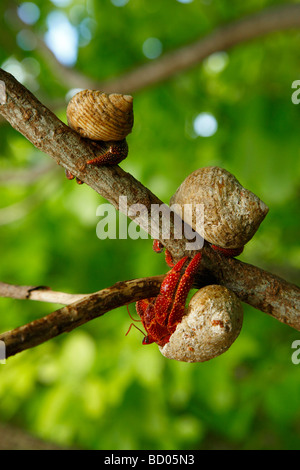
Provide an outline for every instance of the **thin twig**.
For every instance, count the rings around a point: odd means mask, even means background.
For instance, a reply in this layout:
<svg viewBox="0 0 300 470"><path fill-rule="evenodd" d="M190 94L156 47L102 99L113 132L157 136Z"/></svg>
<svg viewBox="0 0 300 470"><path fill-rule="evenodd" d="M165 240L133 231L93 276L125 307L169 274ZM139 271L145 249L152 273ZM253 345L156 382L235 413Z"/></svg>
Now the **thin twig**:
<svg viewBox="0 0 300 470"><path fill-rule="evenodd" d="M115 308L126 305L146 297L152 297L158 294L161 283L164 276L158 276L150 278L145 278L127 281L118 282L113 286L92 294L87 295L80 299L44 317L29 323L13 330L0 334L0 340L5 343L7 358L21 351L34 347L63 333L71 331L81 325L98 317ZM28 291L28 287L24 286L24 291L21 295L25 296Z"/></svg>
<svg viewBox="0 0 300 470"><path fill-rule="evenodd" d="M0 297L16 299L23 300L33 300L37 301L55 303L64 305L68 305L74 302L84 299L88 294L71 294L63 292L52 291L49 287L43 286L24 286L16 285L0 282Z"/></svg>

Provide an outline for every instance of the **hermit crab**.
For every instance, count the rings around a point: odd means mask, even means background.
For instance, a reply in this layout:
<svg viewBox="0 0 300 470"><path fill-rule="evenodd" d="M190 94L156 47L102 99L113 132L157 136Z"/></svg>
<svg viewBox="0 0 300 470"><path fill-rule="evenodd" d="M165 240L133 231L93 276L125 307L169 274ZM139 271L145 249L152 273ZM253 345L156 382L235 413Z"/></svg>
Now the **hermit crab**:
<svg viewBox="0 0 300 470"><path fill-rule="evenodd" d="M170 200L170 204L176 212L176 207L182 207L186 204L192 204L191 219L185 221L195 228L196 222L196 211L197 205L202 204L204 213L204 220L203 225L197 228L201 236L215 248L229 255L236 255L242 251L244 246L254 235L267 214L269 209L265 203L257 196L252 192L242 186L235 176L225 169L215 166L211 166L198 169L193 172L184 180Z"/></svg>
<svg viewBox="0 0 300 470"><path fill-rule="evenodd" d="M108 94L97 90L89 90L88 89L79 92L72 97L67 107L67 119L69 126L84 138L97 142L97 156L91 160L87 161L87 164L98 165L116 165L127 157L128 151L127 136L132 130L134 120L133 113L133 99L131 95L126 95L115 93ZM69 179L75 178L70 172L66 170L66 174Z"/></svg>
<svg viewBox="0 0 300 470"><path fill-rule="evenodd" d="M172 268L166 276L157 297L141 300L136 303L137 312L147 333L142 344L157 343L162 354L168 358L186 362L201 362L209 360L227 351L239 335L243 321L243 311L241 303L237 296L223 285L208 285L198 290L191 299L186 309L185 304L201 261L201 253L197 253L191 261L186 257L174 264L171 255L166 251L166 261ZM180 206L200 203L204 205L204 223L200 233L211 245L215 249L227 256L236 256L242 252L244 245L252 238L269 209L256 195L242 187L235 177L227 171L218 167L207 167L195 171L187 177L171 199L170 204ZM153 247L156 252L162 251L162 244L155 239ZM187 221L195 230L193 209L192 208L192 219Z"/></svg>
<svg viewBox="0 0 300 470"><path fill-rule="evenodd" d="M143 344L157 343L162 354L167 358L185 362L203 362L211 359L225 352L235 340L240 332L243 320L243 312L241 303L235 294L226 288L218 285L209 285L198 290L191 299L186 309L185 304L201 261L201 255L199 252L188 264L182 275L181 271L188 261L188 257L183 258L175 264L163 281L159 294L156 298L144 299L136 302L136 308L147 334L143 340Z"/></svg>

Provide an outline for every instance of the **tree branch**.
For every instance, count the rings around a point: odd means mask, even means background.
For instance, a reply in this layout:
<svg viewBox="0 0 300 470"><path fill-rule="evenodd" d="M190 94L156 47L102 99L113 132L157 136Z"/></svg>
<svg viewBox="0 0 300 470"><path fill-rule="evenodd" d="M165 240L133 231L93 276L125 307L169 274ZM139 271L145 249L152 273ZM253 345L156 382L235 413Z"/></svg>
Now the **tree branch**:
<svg viewBox="0 0 300 470"><path fill-rule="evenodd" d="M224 51L244 42L249 41L273 32L300 27L300 4L287 4L267 8L260 12L248 16L220 27L203 37L191 43L164 54L159 58L146 63L118 77L99 81L86 76L75 69L70 69L61 64L56 58L52 51L48 48L41 36L30 29L36 36L39 50L51 65L63 83L72 88L82 88L99 89L106 92L133 93L163 81L199 63L214 52ZM15 11L18 2L13 3L14 23L20 23L20 27L29 29L29 25L24 25ZM60 99L56 107L62 104ZM11 1L7 7L11 9ZM7 37L2 40L7 42Z"/></svg>
<svg viewBox="0 0 300 470"><path fill-rule="evenodd" d="M31 348L51 339L65 332L69 332L87 322L98 317L115 308L126 305L146 297L152 297L157 295L164 275L150 278L145 278L127 281L118 282L113 286L92 294L80 296L78 300L44 317L10 331L0 334L0 341L4 341L6 349L6 358L24 350ZM34 287L33 289L27 286L10 286L6 285L8 290L7 295L10 291L15 297L17 291L20 298L34 298L36 293Z"/></svg>
<svg viewBox="0 0 300 470"><path fill-rule="evenodd" d="M145 220L151 228L151 204L163 204L158 198L131 175L122 170L119 166L107 166L99 168L87 165L86 161L94 158L96 150L92 143L83 139L63 123L11 75L0 69L0 113L9 121L12 126L20 132L38 148L51 156L56 162L64 167L108 200L117 209L124 211L124 207L119 207L119 196L127 196L129 207L133 204L144 204L148 210ZM198 279L199 284L213 282L224 285L234 292L244 301L258 309L271 315L278 320L300 330L300 288L258 268L234 259L228 259L217 253L206 243L203 249L202 266L199 272ZM186 255L191 256L195 253L186 250L187 239L175 239L174 234L174 227L171 223L171 239L163 239L161 235L157 237L171 253L175 261ZM160 213L158 224L161 229L163 222L167 222L165 213ZM84 305L88 310L91 306ZM130 216L134 221L136 216Z"/></svg>
<svg viewBox="0 0 300 470"><path fill-rule="evenodd" d="M228 50L232 47L242 43L262 36L269 33L277 31L295 28L299 28L300 24L300 5L292 4L287 4L269 8L219 28L206 36L192 43L165 54L160 58L135 68L131 71L119 77L99 82L94 81L93 87L107 92L132 93L165 80L186 69L193 67L210 55L215 52ZM91 80L75 71L72 80L73 86L91 88ZM68 71L68 79L70 79L73 71Z"/></svg>
<svg viewBox="0 0 300 470"><path fill-rule="evenodd" d="M84 299L88 294L71 294L62 292L52 291L49 287L43 286L22 286L9 284L0 282L0 297L7 298L19 299L24 300L31 300L54 303L65 305Z"/></svg>

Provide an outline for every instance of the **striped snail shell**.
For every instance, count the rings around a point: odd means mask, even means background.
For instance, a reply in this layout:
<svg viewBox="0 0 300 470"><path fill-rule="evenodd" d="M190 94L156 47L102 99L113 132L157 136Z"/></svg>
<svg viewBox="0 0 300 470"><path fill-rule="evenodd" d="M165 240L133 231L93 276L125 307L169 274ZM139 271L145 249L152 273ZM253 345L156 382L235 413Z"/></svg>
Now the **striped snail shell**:
<svg viewBox="0 0 300 470"><path fill-rule="evenodd" d="M116 141L123 140L131 132L133 125L133 96L114 93L110 94L103 93L97 90L83 90L73 96L67 107L67 118L69 126L83 137L93 140L110 141Z"/></svg>
<svg viewBox="0 0 300 470"><path fill-rule="evenodd" d="M186 312L181 321L177 326L175 331L171 336L169 342L162 347L159 347L161 353L167 358L185 362L202 362L207 361L226 352L239 335L243 321L243 311L241 303L235 294L223 286L217 285L209 285L198 290L191 299Z"/></svg>
<svg viewBox="0 0 300 470"><path fill-rule="evenodd" d="M268 207L253 193L242 186L235 177L225 169L215 166L211 166L198 169L189 175L183 182L172 197L170 201L170 205L177 204L181 207L186 204L192 204L191 220L184 220L196 230L196 205L203 204L204 216L204 223L197 228L198 233L206 240L211 243L220 247L230 249L236 249L244 246L253 236L268 212ZM176 205L174 209L176 212Z"/></svg>

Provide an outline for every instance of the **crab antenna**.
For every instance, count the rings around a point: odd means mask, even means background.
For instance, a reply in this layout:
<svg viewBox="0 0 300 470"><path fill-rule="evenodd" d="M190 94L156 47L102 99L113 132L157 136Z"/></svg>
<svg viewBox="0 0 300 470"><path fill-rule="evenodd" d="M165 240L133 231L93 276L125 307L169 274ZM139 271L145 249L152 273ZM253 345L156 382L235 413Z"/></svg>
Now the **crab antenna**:
<svg viewBox="0 0 300 470"><path fill-rule="evenodd" d="M146 337L145 333L138 327L133 323L131 323L128 330L127 331L125 335L126 336L128 335L132 327L133 326L142 333L144 337Z"/></svg>
<svg viewBox="0 0 300 470"><path fill-rule="evenodd" d="M129 310L129 307L127 303L126 308L127 306L127 311L130 317L133 321L134 322L139 322L141 321L140 317L139 319L134 319L131 314Z"/></svg>

